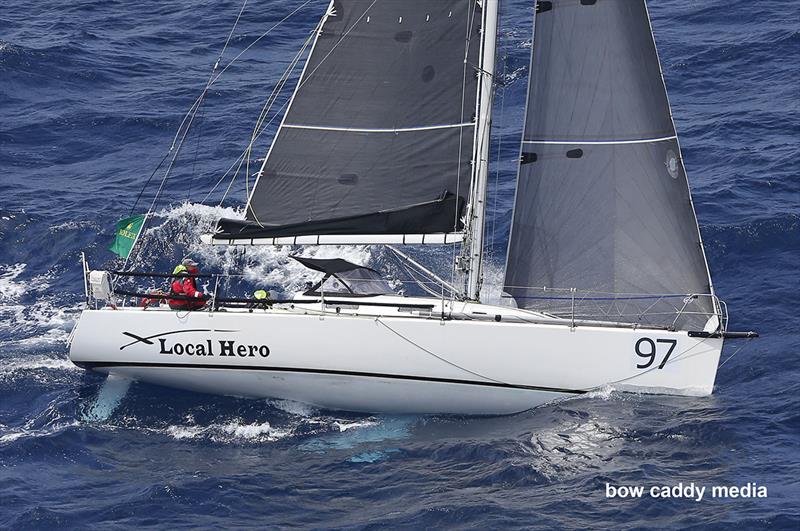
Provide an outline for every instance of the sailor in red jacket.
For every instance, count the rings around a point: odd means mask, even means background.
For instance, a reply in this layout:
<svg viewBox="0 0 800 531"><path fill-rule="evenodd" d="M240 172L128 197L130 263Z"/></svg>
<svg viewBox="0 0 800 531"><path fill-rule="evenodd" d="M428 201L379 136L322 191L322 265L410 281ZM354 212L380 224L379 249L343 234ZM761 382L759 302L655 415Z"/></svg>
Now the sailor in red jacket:
<svg viewBox="0 0 800 531"><path fill-rule="evenodd" d="M185 258L180 265L176 266L172 274L176 277L171 285L170 293L174 295L179 295L183 297L193 297L199 300L169 299L169 305L171 309L178 310L195 310L203 308L205 304L204 294L197 290L196 282L195 278L187 275L195 275L199 273L198 264L190 258Z"/></svg>

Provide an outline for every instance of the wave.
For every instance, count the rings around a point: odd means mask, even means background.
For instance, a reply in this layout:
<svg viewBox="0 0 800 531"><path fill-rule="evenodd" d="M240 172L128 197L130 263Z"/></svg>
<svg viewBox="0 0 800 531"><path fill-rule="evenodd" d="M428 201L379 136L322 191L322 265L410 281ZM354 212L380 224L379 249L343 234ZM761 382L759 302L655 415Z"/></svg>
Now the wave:
<svg viewBox="0 0 800 531"><path fill-rule="evenodd" d="M17 299L26 291L25 284L16 280L25 270L27 264L22 263L10 265L0 265L0 302Z"/></svg>
<svg viewBox="0 0 800 531"><path fill-rule="evenodd" d="M222 424L212 424L207 426L187 425L172 425L163 430L166 434L178 440L203 438L218 443L243 442L273 442L284 438L292 434L292 429L275 428L268 422L248 424L234 421Z"/></svg>
<svg viewBox="0 0 800 531"><path fill-rule="evenodd" d="M327 415L293 416L286 418L271 414L268 409L256 419L248 419L219 414L207 422L199 422L189 413L181 423L172 423L159 427L157 419L141 419L135 416L124 416L120 419L94 424L95 428L103 430L127 429L153 435L165 436L177 440L191 440L212 442L218 444L256 444L273 443L291 438L300 440L299 449L313 452L337 449L351 449L363 444L403 438L409 434L398 430L395 419L377 419L372 417L361 420L350 420Z"/></svg>
<svg viewBox="0 0 800 531"><path fill-rule="evenodd" d="M26 356L26 357L13 359L1 358L3 361L0 367L0 378L4 378L21 371L28 371L45 369L50 370L79 371L80 369L67 359L63 358L56 358L45 356Z"/></svg>
<svg viewBox="0 0 800 531"><path fill-rule="evenodd" d="M14 443L21 439L36 438L45 438L54 436L59 434L70 428L79 426L80 424L77 420L73 420L54 424L45 428L41 429L13 428L7 430L0 424L0 445Z"/></svg>
<svg viewBox="0 0 800 531"><path fill-rule="evenodd" d="M151 227L147 228L141 239L141 248L131 265L137 270L153 270L154 266L165 270L170 269L185 256L191 256L200 263L202 269L209 271L228 271L235 275L241 273L241 279L252 285L271 289L281 295L291 296L305 287L306 282L319 280L321 274L307 269L290 257L296 254L316 258L341 258L362 265L369 265L374 261L370 246L324 246L305 248L290 245L276 246L254 246L242 250L235 247L206 245L200 242L200 236L212 231L217 220L222 217L241 219L244 215L242 209L185 202L159 211L154 215ZM207 283L204 288L211 291L214 287Z"/></svg>
<svg viewBox="0 0 800 531"><path fill-rule="evenodd" d="M65 305L63 299L50 291L54 275L51 271L36 275L29 279L21 278L28 267L24 262L10 265L0 265L0 340L13 333L14 341L26 344L40 342L49 343L65 339L80 307L73 305ZM5 338L5 343L11 341Z"/></svg>

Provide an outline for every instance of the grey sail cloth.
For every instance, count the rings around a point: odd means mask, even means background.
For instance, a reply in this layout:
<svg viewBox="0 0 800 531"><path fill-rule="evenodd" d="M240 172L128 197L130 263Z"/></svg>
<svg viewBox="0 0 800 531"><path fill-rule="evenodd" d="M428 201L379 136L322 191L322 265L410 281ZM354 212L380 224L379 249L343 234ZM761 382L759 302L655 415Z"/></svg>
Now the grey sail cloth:
<svg viewBox="0 0 800 531"><path fill-rule="evenodd" d="M455 195L461 208L469 195L477 81L475 66L479 59L481 9L475 0L335 0L323 25L286 116L269 154L247 208L247 220L268 228L311 223L324 227L326 221L347 218L363 219L363 226L346 226L346 234L375 233L368 214L398 210L432 202L446 194ZM459 212L443 225L440 216L431 216L430 227L423 221L417 229L423 232L448 232L460 230Z"/></svg>
<svg viewBox="0 0 800 531"><path fill-rule="evenodd" d="M647 14L644 0L555 0L537 5L527 111L513 220L506 269L504 291L513 296L519 307L571 313L571 294L551 289L577 289L578 316L616 322L638 322L649 325L701 329L714 310L706 263ZM623 294L668 295L662 299L629 297ZM685 301L683 294L707 295ZM675 322L677 308L685 311Z"/></svg>

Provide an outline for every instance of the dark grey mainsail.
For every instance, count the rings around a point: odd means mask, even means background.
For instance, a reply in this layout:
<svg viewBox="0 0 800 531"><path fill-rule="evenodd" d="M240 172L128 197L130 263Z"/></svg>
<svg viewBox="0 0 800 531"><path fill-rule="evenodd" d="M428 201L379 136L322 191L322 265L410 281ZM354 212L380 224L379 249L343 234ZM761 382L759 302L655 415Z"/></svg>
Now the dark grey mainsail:
<svg viewBox="0 0 800 531"><path fill-rule="evenodd" d="M584 317L663 326L702 327L714 309L710 280L686 177L644 0L558 0L537 2L528 102L504 289L522 308L563 310L572 306L571 294L557 289L577 289L579 309L591 308ZM696 298L685 298L686 293L702 295ZM684 310L676 322L675 310Z"/></svg>
<svg viewBox="0 0 800 531"><path fill-rule="evenodd" d="M214 239L291 237L301 235L340 235L456 233L463 229L462 219L470 191L480 42L481 9L477 0L334 0L328 10L295 92L247 205L246 222L222 220Z"/></svg>

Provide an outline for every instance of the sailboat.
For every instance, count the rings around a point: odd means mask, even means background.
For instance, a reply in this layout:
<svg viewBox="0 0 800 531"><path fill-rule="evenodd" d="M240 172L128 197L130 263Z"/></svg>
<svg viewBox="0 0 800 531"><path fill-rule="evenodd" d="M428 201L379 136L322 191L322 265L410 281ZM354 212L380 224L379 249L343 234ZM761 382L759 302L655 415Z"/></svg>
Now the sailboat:
<svg viewBox="0 0 800 531"><path fill-rule="evenodd" d="M118 305L120 295L143 295L118 290L110 272L86 270L89 302L71 336L70 359L81 367L167 386L223 395L294 400L329 409L398 413L507 414L599 389L697 396L712 394L724 339L755 336L754 332L727 331L727 310L714 292L649 19L645 0L539 0L536 7L525 119L501 305L482 301L485 220L499 0L333 0L319 23L302 72L245 206L245 219L221 219L203 241L210 245L383 245L425 270L402 250L406 246L447 246L454 251L454 280L419 297L400 294L375 270L340 259L311 259L297 252L298 261L323 275L323 280L288 299L235 299L212 295L205 311L174 311L162 302L148 307Z"/></svg>

